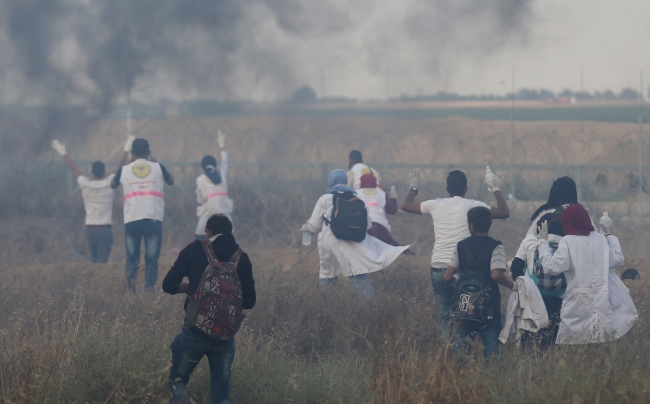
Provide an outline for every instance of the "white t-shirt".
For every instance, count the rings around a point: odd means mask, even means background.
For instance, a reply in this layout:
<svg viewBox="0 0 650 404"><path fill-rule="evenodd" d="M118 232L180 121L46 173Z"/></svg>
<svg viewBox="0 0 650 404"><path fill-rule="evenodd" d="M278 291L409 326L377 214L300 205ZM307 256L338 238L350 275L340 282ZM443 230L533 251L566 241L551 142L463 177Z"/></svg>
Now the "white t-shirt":
<svg viewBox="0 0 650 404"><path fill-rule="evenodd" d="M452 198L443 198L425 201L421 203L421 210L422 214L430 214L433 220L435 239L432 255L431 262L432 267L437 267L446 268L449 262L458 242L470 237L467 220L467 213L471 208L478 207L485 207L489 209L488 205L482 202L456 196Z"/></svg>
<svg viewBox="0 0 650 404"><path fill-rule="evenodd" d="M112 225L112 219L113 190L110 185L115 174L112 174L101 180L90 179L84 176L78 176L77 182L81 190L86 214L85 221L85 225Z"/></svg>

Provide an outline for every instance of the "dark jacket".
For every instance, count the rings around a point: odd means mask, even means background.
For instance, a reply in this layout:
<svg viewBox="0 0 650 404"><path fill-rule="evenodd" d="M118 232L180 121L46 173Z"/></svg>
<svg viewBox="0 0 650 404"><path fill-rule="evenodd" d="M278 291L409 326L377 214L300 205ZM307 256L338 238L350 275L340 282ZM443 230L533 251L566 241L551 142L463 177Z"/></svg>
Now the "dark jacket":
<svg viewBox="0 0 650 404"><path fill-rule="evenodd" d="M162 288L165 293L172 294L177 294L179 291L179 285L186 276L189 281L189 296L194 295L201 277L208 264L208 260L203 250L201 241L194 241L181 251L175 263L165 277L162 284ZM243 309L249 309L253 308L256 302L256 294L251 262L247 254L243 253L241 258L237 267L237 274L241 283L243 299ZM217 259L221 262L227 262L239 247L232 235L221 235L212 244L217 256ZM187 299L184 306L187 307Z"/></svg>

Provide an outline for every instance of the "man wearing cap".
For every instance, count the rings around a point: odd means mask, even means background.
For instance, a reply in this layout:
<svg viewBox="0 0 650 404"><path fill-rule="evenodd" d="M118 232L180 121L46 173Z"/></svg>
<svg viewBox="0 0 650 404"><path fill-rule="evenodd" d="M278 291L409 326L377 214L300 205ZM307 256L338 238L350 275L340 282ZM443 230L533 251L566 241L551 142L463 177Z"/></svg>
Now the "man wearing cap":
<svg viewBox="0 0 650 404"><path fill-rule="evenodd" d="M154 291L157 280L159 259L162 239L162 221L164 214L164 184L173 185L174 181L172 176L163 165L156 162L150 155L150 150L148 141L139 137L132 142L132 162L118 170L111 183L112 189L123 185L124 201L125 242L127 256L126 263L126 278L129 289L134 293L140 258L140 245L143 238L145 249L145 291Z"/></svg>

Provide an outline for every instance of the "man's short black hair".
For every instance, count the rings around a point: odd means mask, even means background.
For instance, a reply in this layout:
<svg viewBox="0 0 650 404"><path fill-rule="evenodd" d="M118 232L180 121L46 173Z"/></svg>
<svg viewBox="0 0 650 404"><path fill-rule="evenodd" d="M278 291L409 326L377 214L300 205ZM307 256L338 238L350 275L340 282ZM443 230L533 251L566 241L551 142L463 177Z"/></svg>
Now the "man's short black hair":
<svg viewBox="0 0 650 404"><path fill-rule="evenodd" d="M150 152L149 146L149 142L145 139L141 138L138 138L133 141L132 148L132 153L134 156L141 157L147 157Z"/></svg>
<svg viewBox="0 0 650 404"><path fill-rule="evenodd" d="M228 217L222 214L216 214L211 216L208 220L206 224L206 229L210 230L213 236L219 234L231 234L233 227L232 223Z"/></svg>
<svg viewBox="0 0 650 404"><path fill-rule="evenodd" d="M463 195L466 191L467 183L467 179L466 174L459 170L452 170L448 175L447 180L447 184L448 192L453 195Z"/></svg>
<svg viewBox="0 0 650 404"><path fill-rule="evenodd" d="M473 224L475 232L484 233L488 233L492 223L492 217L490 209L483 207L478 206L470 209L467 214L468 222Z"/></svg>
<svg viewBox="0 0 650 404"><path fill-rule="evenodd" d="M362 155L362 154L360 151L356 150L352 150L349 154L349 160L355 163L359 163L363 162Z"/></svg>
<svg viewBox="0 0 650 404"><path fill-rule="evenodd" d="M92 168L91 170L94 177L99 178L103 177L105 173L105 167L104 163L100 161L97 161L92 164Z"/></svg>

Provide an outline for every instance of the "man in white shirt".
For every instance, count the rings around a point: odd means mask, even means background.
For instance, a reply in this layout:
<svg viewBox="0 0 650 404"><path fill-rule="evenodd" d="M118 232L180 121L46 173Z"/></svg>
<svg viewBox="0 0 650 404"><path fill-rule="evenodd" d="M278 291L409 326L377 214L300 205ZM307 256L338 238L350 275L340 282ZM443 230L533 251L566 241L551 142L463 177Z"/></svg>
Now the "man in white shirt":
<svg viewBox="0 0 650 404"><path fill-rule="evenodd" d="M153 292L157 281L158 271L158 262L162 240L162 221L164 214L164 184L173 185L173 178L163 165L156 162L150 155L149 144L147 140L139 138L133 141L132 150L132 161L118 170L111 183L113 189L123 185L124 195L125 243L127 256L126 265L126 278L129 289L134 292L140 257L140 246L143 239L145 247L145 290Z"/></svg>
<svg viewBox="0 0 650 404"><path fill-rule="evenodd" d="M366 174L371 174L376 177L377 186L381 188L381 179L379 175L375 170L364 164L361 152L357 150L352 150L349 154L349 170L347 174L348 176L348 186L356 190L360 189L361 181L361 177Z"/></svg>
<svg viewBox="0 0 650 404"><path fill-rule="evenodd" d="M65 163L72 171L81 190L85 209L85 232L90 251L92 263L104 263L108 262L113 242L112 223L113 189L109 186L115 174L105 175L105 166L103 162L97 161L92 164L92 179L82 175L67 153L65 145L55 138L52 143L52 147L63 157ZM134 137L130 136L127 140L121 157L118 164L118 169L126 162Z"/></svg>
<svg viewBox="0 0 650 404"><path fill-rule="evenodd" d="M494 193L497 203L497 207L489 207L486 203L464 198L467 191L467 177L462 171L456 170L449 172L447 179L447 191L450 197L430 200L420 203L413 201L419 192L420 182L420 174L418 169L411 171L410 189L402 204L402 209L409 213L432 215L435 238L431 261L431 281L441 319L441 342L446 342L449 337L450 326L449 312L453 290L453 286L443 280L444 271L448 268L453 253L458 243L470 236L467 221L467 212L472 208L479 206L490 208L493 219L504 219L509 217L509 208L499 188L503 178L501 173L493 178L487 188Z"/></svg>

